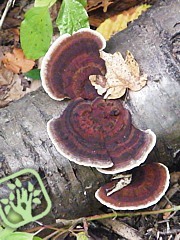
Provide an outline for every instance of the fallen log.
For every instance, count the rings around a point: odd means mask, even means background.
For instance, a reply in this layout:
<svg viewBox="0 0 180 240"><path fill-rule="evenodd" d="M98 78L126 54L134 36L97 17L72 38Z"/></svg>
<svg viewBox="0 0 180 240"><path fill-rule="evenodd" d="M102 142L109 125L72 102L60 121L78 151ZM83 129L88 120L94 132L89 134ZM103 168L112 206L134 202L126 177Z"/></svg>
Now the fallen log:
<svg viewBox="0 0 180 240"><path fill-rule="evenodd" d="M178 74L179 68L178 31L178 0L172 1L160 1L155 5L137 21L130 25L128 29L116 35L108 42L106 51L111 52L120 51L123 53L127 50L131 51L140 65L141 70L148 75L148 85L139 92L129 92L125 101L127 108L131 111L134 124L141 129L151 128L157 135L157 144L153 152L149 156L148 161L155 161L162 162L168 166L173 170L178 167L179 143L179 130L180 128L178 116L179 112L179 91ZM58 153L48 137L46 129L46 124L49 119L62 113L69 101L58 102L50 99L45 92L41 89L32 93L0 110L0 143L0 176L3 177L24 168L34 168L39 172L45 183L53 204L52 212L52 217L69 218L84 216L95 213L100 205L94 198L94 192L102 183L106 181L106 176L100 173L94 168L84 167L68 161Z"/></svg>
<svg viewBox="0 0 180 240"><path fill-rule="evenodd" d="M179 119L180 113L179 109L180 105L180 91L179 81L180 77L179 44L179 31L180 29L178 12L177 9L178 1L159 1L158 6L157 4L127 29L115 35L107 44L106 51L113 53L117 51L124 53L128 50L133 54L140 65L141 72L148 74L148 81L147 86L138 92L129 92L127 101L126 102L126 107L131 111L135 125L141 129L145 129L149 128L154 131L157 136L157 143L153 153L149 159L155 161L159 161L170 167L178 165L179 159L179 153L180 143L179 139L180 131L180 123Z"/></svg>

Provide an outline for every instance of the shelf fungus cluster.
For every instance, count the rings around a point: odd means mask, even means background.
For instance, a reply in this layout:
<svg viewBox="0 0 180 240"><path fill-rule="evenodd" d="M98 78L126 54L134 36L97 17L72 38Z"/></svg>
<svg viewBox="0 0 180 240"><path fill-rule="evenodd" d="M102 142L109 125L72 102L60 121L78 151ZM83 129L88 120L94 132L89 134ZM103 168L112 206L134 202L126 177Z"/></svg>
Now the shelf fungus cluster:
<svg viewBox="0 0 180 240"><path fill-rule="evenodd" d="M144 208L148 207L156 203L165 193L169 184L169 173L167 168L163 165L159 163L152 163L138 167L144 162L156 143L156 136L150 129L146 130L141 130L133 126L130 112L125 108L120 100L105 100L97 94L89 79L90 75L106 75L106 68L104 60L100 56L100 52L105 46L105 41L101 35L90 29L82 29L71 36L67 34L63 35L54 42L47 53L42 62L41 75L43 86L45 90L53 99L60 100L67 98L72 99L62 115L49 121L47 125L47 130L50 138L58 151L69 160L81 165L95 167L101 172L105 174L116 174L131 170L132 177L125 180L126 176L114 179L97 190L95 194L96 198L103 204L111 208L118 210L130 210Z"/></svg>

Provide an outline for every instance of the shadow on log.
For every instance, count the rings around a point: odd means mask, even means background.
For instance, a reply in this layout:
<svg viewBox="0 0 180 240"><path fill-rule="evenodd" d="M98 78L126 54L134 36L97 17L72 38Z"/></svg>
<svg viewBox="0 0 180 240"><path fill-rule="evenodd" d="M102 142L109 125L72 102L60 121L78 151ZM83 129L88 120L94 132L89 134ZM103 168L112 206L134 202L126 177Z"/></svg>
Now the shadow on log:
<svg viewBox="0 0 180 240"><path fill-rule="evenodd" d="M178 81L179 65L178 34L180 26L178 23L178 0L170 1L162 1L154 6L138 20L133 23L128 29L114 36L108 43L106 51L111 52L120 51L123 53L127 50L131 51L139 63L141 70L149 76L148 85L139 92L130 92L126 101L126 105L132 114L133 120L136 126L142 129L151 128L157 135L157 145L147 161L157 161L162 162L168 166L173 170L178 166L179 142L179 132L180 128L178 115L179 113L179 85ZM94 192L105 181L108 176L103 175L96 171L96 169L80 166L70 162L59 154L49 139L46 130L46 122L54 116L58 116L64 110L68 103L67 101L62 102L58 102L51 99L41 89L36 92L28 95L22 99L9 105L8 107L0 110L0 124L1 128L0 141L0 177L4 176L25 168L34 168L41 174L48 190L53 204L52 213L52 217L71 218L81 216L85 216L95 213L100 205L94 198Z"/></svg>

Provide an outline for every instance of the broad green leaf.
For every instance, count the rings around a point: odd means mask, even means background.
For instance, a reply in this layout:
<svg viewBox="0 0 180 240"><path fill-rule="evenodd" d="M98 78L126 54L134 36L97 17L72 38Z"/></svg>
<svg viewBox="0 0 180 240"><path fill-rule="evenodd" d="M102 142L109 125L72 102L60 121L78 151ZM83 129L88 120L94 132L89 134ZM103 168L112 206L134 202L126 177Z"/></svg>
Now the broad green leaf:
<svg viewBox="0 0 180 240"><path fill-rule="evenodd" d="M34 190L34 187L32 183L30 182L28 182L28 191L31 192Z"/></svg>
<svg viewBox="0 0 180 240"><path fill-rule="evenodd" d="M16 185L11 183L8 183L7 185L10 190L14 190L16 187Z"/></svg>
<svg viewBox="0 0 180 240"><path fill-rule="evenodd" d="M1 199L0 202L4 204L4 205L8 204L9 200L10 199L3 198L5 199Z"/></svg>
<svg viewBox="0 0 180 240"><path fill-rule="evenodd" d="M26 12L25 17L21 24L20 31L20 35L21 45L24 52L27 58L32 59L37 59L45 55L50 45L51 40L53 32L53 29L51 20L49 12L47 7L34 7Z"/></svg>
<svg viewBox="0 0 180 240"><path fill-rule="evenodd" d="M89 239L86 234L85 232L81 232L77 234L76 237L77 240L88 240Z"/></svg>
<svg viewBox="0 0 180 240"><path fill-rule="evenodd" d="M41 200L39 198L35 198L31 201L36 204L41 204Z"/></svg>
<svg viewBox="0 0 180 240"><path fill-rule="evenodd" d="M34 239L32 240L42 240L42 238L36 236L32 238Z"/></svg>
<svg viewBox="0 0 180 240"><path fill-rule="evenodd" d="M42 190L35 190L33 194L34 197L36 197L40 195L41 191Z"/></svg>
<svg viewBox="0 0 180 240"><path fill-rule="evenodd" d="M22 185L21 181L17 178L16 177L15 184L16 186L20 188L22 187Z"/></svg>
<svg viewBox="0 0 180 240"><path fill-rule="evenodd" d="M71 34L82 28L87 28L89 27L88 16L86 11L84 7L79 1L75 0L63 0L58 16L56 20L56 23L59 29L61 35L67 33Z"/></svg>
<svg viewBox="0 0 180 240"><path fill-rule="evenodd" d="M34 235L30 233L20 232L16 232L9 234L6 238L6 240L32 240L34 236Z"/></svg>
<svg viewBox="0 0 180 240"><path fill-rule="evenodd" d="M15 196L13 192L11 192L9 196L9 200L13 201L15 198Z"/></svg>
<svg viewBox="0 0 180 240"><path fill-rule="evenodd" d="M11 206L10 205L6 205L4 208L5 213L7 216L9 212L11 208Z"/></svg>
<svg viewBox="0 0 180 240"><path fill-rule="evenodd" d="M35 0L34 5L34 7L46 7L44 6L50 7L58 0Z"/></svg>
<svg viewBox="0 0 180 240"><path fill-rule="evenodd" d="M80 2L85 8L87 4L87 0L76 0L79 2Z"/></svg>
<svg viewBox="0 0 180 240"><path fill-rule="evenodd" d="M29 72L27 72L24 74L25 76L34 80L40 80L41 79L40 76L40 69L34 69L30 70Z"/></svg>
<svg viewBox="0 0 180 240"><path fill-rule="evenodd" d="M2 228L1 226L0 231L0 240L7 240L7 236L11 234L14 230L15 232L15 229L8 227Z"/></svg>

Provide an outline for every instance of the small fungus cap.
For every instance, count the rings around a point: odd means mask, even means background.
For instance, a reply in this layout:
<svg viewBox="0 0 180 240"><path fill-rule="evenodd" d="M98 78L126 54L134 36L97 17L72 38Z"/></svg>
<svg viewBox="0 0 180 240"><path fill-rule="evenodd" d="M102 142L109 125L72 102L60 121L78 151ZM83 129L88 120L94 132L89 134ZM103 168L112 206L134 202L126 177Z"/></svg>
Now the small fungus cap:
<svg viewBox="0 0 180 240"><path fill-rule="evenodd" d="M110 100L106 101L99 97L92 101L84 100L81 98L71 101L61 116L53 119L48 122L48 134L56 148L61 154L70 160L75 162L81 165L95 167L103 171L107 170L108 173L112 171L122 172L131 169L136 166L139 166L146 158L155 143L155 134L150 131L142 131L133 127L131 120L131 116L128 110L124 108L120 100Z"/></svg>
<svg viewBox="0 0 180 240"><path fill-rule="evenodd" d="M73 99L79 97L86 99L93 99L97 96L97 92L91 84L89 78L89 76L93 74L98 75L98 74L103 75L106 73L106 69L104 60L100 58L100 54L99 51L105 48L106 44L105 40L101 34L93 30L84 28L78 31L72 35L66 34L59 37L51 46L43 59L41 69L41 73L42 85L45 90L49 95L52 98L59 101L65 98L69 98Z"/></svg>
<svg viewBox="0 0 180 240"><path fill-rule="evenodd" d="M102 204L110 208L117 210L134 210L146 208L157 203L162 197L165 193L168 188L170 176L167 167L162 164L158 163L151 163L153 164L148 164L141 167L135 168L137 169L132 170L132 179L131 183L120 190L117 191L108 196L108 191L112 190L117 184L118 180L114 180L108 183L101 187L96 191L95 196Z"/></svg>

